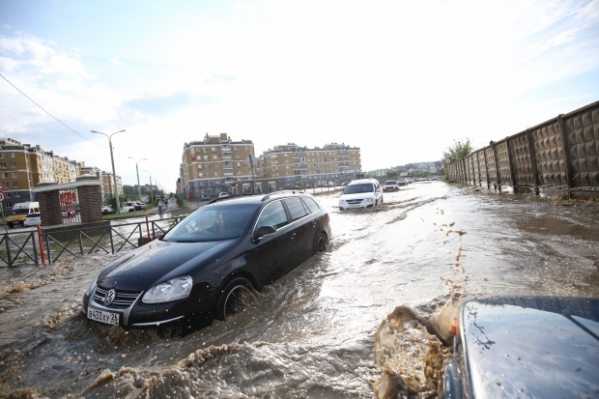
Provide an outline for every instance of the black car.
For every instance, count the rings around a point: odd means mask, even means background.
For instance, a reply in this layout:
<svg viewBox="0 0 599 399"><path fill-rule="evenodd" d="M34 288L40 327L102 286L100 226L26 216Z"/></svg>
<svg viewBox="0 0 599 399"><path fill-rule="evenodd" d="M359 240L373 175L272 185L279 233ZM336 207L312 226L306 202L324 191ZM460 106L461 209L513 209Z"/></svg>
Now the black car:
<svg viewBox="0 0 599 399"><path fill-rule="evenodd" d="M555 297L537 297L509 298L475 299L465 303L461 309L452 357L446 364L444 379L444 398L491 398L508 397L547 398L599 398L599 298Z"/></svg>
<svg viewBox="0 0 599 399"><path fill-rule="evenodd" d="M170 326L187 330L208 325L215 318L223 320L240 308L239 296L249 290L258 290L281 277L318 252L324 251L331 236L328 213L310 194L270 194L250 197L234 197L206 205L186 217L161 239L153 241L131 252L104 268L92 282L83 298L83 311L89 319L102 323L129 327Z"/></svg>

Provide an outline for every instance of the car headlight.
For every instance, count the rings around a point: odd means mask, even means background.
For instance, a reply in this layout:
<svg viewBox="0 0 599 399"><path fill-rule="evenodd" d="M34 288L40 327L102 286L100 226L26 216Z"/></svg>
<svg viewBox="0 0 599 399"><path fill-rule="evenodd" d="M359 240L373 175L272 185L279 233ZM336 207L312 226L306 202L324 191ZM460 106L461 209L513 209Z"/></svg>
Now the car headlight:
<svg viewBox="0 0 599 399"><path fill-rule="evenodd" d="M373 202L374 200L374 198L372 197L367 197L369 198L366 198L365 197L364 202Z"/></svg>
<svg viewBox="0 0 599 399"><path fill-rule="evenodd" d="M182 276L161 283L149 289L144 295L141 302L148 304L167 302L183 299L188 297L194 282L190 276Z"/></svg>

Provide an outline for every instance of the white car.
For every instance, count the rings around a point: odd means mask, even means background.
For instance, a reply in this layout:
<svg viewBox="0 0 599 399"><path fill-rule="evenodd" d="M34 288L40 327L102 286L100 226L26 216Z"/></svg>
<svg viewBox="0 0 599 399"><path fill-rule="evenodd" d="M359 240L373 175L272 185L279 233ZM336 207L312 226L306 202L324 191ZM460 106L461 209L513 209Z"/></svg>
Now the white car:
<svg viewBox="0 0 599 399"><path fill-rule="evenodd" d="M107 205L102 207L102 214L109 214L113 213L113 209L111 205Z"/></svg>
<svg viewBox="0 0 599 399"><path fill-rule="evenodd" d="M350 182L344 190L339 199L339 209L342 211L355 208L368 208L375 207L383 203L383 194L382 189L378 181L374 179L362 179Z"/></svg>
<svg viewBox="0 0 599 399"><path fill-rule="evenodd" d="M41 214L39 213L29 213L24 220L23 225L24 227L37 226L41 226Z"/></svg>
<svg viewBox="0 0 599 399"><path fill-rule="evenodd" d="M399 185L397 181L395 180L386 180L383 186L383 190L386 191L392 191L399 190Z"/></svg>
<svg viewBox="0 0 599 399"><path fill-rule="evenodd" d="M221 192L220 194L219 192L218 198L221 198L230 196L231 195L227 192Z"/></svg>
<svg viewBox="0 0 599 399"><path fill-rule="evenodd" d="M135 210L135 206L133 205L126 205L121 208L121 213L130 212L134 212Z"/></svg>

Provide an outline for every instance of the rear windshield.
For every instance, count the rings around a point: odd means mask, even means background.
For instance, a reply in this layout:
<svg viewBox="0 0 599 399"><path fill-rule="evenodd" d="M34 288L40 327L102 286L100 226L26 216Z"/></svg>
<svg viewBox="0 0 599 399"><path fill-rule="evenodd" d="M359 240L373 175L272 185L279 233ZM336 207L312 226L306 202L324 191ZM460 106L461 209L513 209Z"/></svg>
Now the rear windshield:
<svg viewBox="0 0 599 399"><path fill-rule="evenodd" d="M249 229L249 224L260 205L258 204L232 204L230 205L220 204L217 206L206 206L199 209L188 216L177 225L165 236L163 240L171 242L199 242L224 240L236 238L240 236Z"/></svg>
<svg viewBox="0 0 599 399"><path fill-rule="evenodd" d="M374 191L373 184L371 183L364 183L362 184L356 184L347 186L343 192L343 194L348 194L363 193L372 192Z"/></svg>

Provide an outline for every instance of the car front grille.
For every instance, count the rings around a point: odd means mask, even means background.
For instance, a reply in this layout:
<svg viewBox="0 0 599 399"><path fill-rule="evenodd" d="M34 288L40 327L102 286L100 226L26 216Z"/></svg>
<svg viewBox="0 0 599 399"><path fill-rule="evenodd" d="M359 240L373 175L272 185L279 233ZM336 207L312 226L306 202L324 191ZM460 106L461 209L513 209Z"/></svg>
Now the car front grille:
<svg viewBox="0 0 599 399"><path fill-rule="evenodd" d="M117 291L116 297L110 306L106 307L117 309L125 309L130 307L134 303L141 293L140 291ZM108 293L109 289L103 288L97 285L94 295L94 300L100 304L104 305L104 299Z"/></svg>
<svg viewBox="0 0 599 399"><path fill-rule="evenodd" d="M364 200L361 199L353 199L345 201L350 205L354 205L359 204Z"/></svg>

